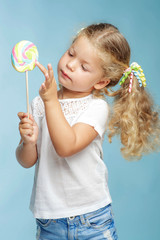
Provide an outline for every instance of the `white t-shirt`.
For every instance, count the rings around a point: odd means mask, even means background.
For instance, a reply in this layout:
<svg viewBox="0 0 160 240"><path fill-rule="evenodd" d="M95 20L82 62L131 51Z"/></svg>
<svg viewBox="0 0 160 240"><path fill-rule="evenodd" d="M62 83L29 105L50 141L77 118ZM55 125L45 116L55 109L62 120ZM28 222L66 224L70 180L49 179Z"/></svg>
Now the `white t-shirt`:
<svg viewBox="0 0 160 240"><path fill-rule="evenodd" d="M39 134L37 143L38 159L35 168L35 176L30 205L30 208L33 213L35 218L56 219L79 215L94 211L111 203L111 199L108 187L108 173L107 168L103 161L102 143L104 134L106 127L106 123L108 115L108 105L104 100L92 97L94 95L90 95L82 98L67 99L59 100L63 112L69 124L72 126L76 123L81 122L93 126L98 133L98 135L92 142L92 143L80 152L69 157L63 158L58 156L51 141L48 130L45 115L44 105L42 99L38 96L32 101L31 108L31 112L39 127Z"/></svg>

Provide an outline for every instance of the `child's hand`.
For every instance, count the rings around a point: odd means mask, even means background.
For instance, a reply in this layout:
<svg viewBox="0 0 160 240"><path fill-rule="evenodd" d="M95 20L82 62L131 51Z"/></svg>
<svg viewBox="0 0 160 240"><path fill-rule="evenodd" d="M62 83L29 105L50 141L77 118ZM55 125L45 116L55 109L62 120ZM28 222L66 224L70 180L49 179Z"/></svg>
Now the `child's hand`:
<svg viewBox="0 0 160 240"><path fill-rule="evenodd" d="M40 70L41 70L45 77L45 80L42 84L39 90L39 93L43 101L46 102L53 101L51 100L57 99L57 86L56 81L54 77L53 70L51 64L48 64L48 70L41 64L38 62L36 64Z"/></svg>
<svg viewBox="0 0 160 240"><path fill-rule="evenodd" d="M34 120L31 114L30 114L28 119L28 115L27 113L19 112L18 114L19 120L20 118L19 129L22 141L25 143L27 143L36 144L38 136L38 126Z"/></svg>

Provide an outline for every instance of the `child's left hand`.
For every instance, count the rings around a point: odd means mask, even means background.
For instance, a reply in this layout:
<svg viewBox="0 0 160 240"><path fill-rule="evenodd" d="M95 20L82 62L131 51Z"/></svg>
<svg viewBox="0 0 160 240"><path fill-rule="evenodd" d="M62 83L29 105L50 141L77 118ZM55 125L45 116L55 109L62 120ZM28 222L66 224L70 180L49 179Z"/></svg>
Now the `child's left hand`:
<svg viewBox="0 0 160 240"><path fill-rule="evenodd" d="M38 62L36 64L40 70L41 70L45 77L45 81L42 84L39 90L39 93L44 103L46 102L53 101L55 99L57 99L57 86L56 81L54 77L53 70L51 64L48 64L48 70L41 64Z"/></svg>

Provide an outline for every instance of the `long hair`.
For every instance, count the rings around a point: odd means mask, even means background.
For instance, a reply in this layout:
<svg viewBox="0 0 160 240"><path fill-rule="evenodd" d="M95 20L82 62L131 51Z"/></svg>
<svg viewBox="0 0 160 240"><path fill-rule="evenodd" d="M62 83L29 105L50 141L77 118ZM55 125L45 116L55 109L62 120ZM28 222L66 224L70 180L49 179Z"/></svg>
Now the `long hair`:
<svg viewBox="0 0 160 240"><path fill-rule="evenodd" d="M78 37L83 36L87 37L98 50L99 57L102 61L102 66L105 76L111 81L103 90L95 90L94 93L97 96L101 96L106 95L114 97L114 100L108 126L108 136L111 143L112 136L119 135L123 146L121 150L123 157L129 160L141 158L143 154L152 152L157 150L160 145L160 123L158 111L154 111L154 104L152 99L148 92L142 87L140 87L138 81L134 75L133 80L133 84L131 93L128 92L129 87L130 77L127 78L124 84L116 91L109 91L109 89L117 84L122 76L125 69L129 67L130 57L130 48L128 42L115 26L105 23L91 25L81 30L73 41L75 41Z"/></svg>

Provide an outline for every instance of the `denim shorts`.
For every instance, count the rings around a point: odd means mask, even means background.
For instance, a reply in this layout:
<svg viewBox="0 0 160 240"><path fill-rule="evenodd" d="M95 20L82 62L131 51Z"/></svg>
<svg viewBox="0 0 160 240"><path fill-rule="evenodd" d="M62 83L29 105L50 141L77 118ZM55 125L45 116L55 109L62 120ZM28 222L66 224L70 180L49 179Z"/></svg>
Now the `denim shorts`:
<svg viewBox="0 0 160 240"><path fill-rule="evenodd" d="M111 204L108 205L98 210L85 214L76 216L72 216L68 218L52 219L36 219L37 227L37 231L36 238L38 240L105 240L117 240L118 238L115 227L113 217Z"/></svg>

